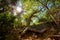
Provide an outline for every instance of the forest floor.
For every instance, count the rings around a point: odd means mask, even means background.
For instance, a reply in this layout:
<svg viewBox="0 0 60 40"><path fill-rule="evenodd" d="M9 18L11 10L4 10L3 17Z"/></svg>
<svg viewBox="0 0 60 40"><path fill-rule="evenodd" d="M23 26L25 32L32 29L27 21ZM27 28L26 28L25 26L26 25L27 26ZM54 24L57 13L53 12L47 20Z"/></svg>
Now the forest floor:
<svg viewBox="0 0 60 40"><path fill-rule="evenodd" d="M48 38L50 37L46 38L41 37L43 36L39 37L36 35L32 35L28 36L26 35L25 37L18 39L21 40L56 40L53 38ZM59 40L59 39L58 38L58 40Z"/></svg>
<svg viewBox="0 0 60 40"><path fill-rule="evenodd" d="M60 40L60 35L54 35L55 31L48 30L46 33L43 34L39 34L38 33L37 34L33 32L28 32L24 34L22 37L19 37L19 40ZM54 36L51 36L51 35L54 35ZM49 37L50 35L51 37ZM49 35L49 36L48 36Z"/></svg>

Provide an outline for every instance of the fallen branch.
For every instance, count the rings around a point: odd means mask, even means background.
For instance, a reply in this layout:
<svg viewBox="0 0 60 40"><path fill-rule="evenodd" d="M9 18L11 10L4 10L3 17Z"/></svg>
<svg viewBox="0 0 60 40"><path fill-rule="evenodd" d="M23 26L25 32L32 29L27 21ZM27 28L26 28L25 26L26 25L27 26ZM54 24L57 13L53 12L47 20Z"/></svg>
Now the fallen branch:
<svg viewBox="0 0 60 40"><path fill-rule="evenodd" d="M60 38L60 35L49 35L50 38Z"/></svg>

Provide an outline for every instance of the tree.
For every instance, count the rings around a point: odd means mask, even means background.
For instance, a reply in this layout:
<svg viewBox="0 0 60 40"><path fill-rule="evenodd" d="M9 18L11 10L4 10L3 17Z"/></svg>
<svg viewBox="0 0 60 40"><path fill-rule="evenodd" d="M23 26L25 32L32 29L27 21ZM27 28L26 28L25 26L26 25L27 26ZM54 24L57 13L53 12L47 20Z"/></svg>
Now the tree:
<svg viewBox="0 0 60 40"><path fill-rule="evenodd" d="M60 20L59 22L60 18L59 20L60 16L59 18L60 14L60 11L59 13L60 9L60 1L58 0L1 0L0 3L1 1L0 5L1 3L0 7L0 11L1 15L0 13L1 17L1 20L0 21L3 22L8 22L6 23L8 24L4 23L1 25L3 28L1 29L5 28L3 27L3 25L7 26L7 29L5 27L6 30L5 31L7 30L8 31L8 26L12 25L13 24L11 24L12 22L16 29L18 27L16 26L23 27L30 27L34 25L37 25L35 26L45 23L49 22L47 23L54 22L55 25L56 23L56 29L59 29L60 29L60 26L59 28L60 25L59 24ZM16 15L12 15L15 13L16 13ZM19 10L20 12L18 12ZM59 31L60 31L60 30L57 30ZM9 3L9 1L10 1L10 2ZM2 4L3 4L3 5L2 6ZM21 10L22 10L23 11L21 11ZM10 14L9 15L9 13L10 13ZM57 17L58 17L58 18L57 19ZM11 25L9 25L9 24L10 24ZM53 25L52 24L52 26L53 26Z"/></svg>
<svg viewBox="0 0 60 40"><path fill-rule="evenodd" d="M35 19L35 22L38 22L37 24L39 24L40 23L39 20L41 20L43 18L44 20L46 19L46 20L48 20L48 18L51 18L49 20L52 19L56 24L58 29L59 28L59 22L57 22L59 20L55 19L54 15L56 15L56 13L55 12L59 11L57 10L58 8L60 9L59 6L57 7L57 5L59 5L59 2L60 2L59 0L28 0L27 1L25 0L24 3L25 4L25 10L27 13L24 15L24 18L25 20L27 19L27 20L29 20L29 23L27 23L27 26L29 24L30 25L30 21L33 21L31 24L33 23ZM35 13L36 11L35 10L40 10L40 12L39 11L37 13ZM42 18L40 16L43 15ZM58 4L57 4L57 1L58 1ZM49 15L48 17L46 15ZM40 15L39 13L41 13ZM30 16L32 16L31 18ZM27 18L25 19L25 17ZM31 13L30 13L31 10ZM52 13L55 13L55 14ZM31 5L31 4L33 4ZM39 9L38 8L39 7ZM54 10L56 10L54 11ZM44 14L44 13L46 13ZM57 5L56 4L57 4ZM27 11L26 10L27 10ZM34 12L35 11L35 12ZM32 15L31 15L32 14ZM29 15L30 15L30 16ZM33 16L32 16L33 15ZM37 16L36 15L37 15ZM44 15L45 15L45 16ZM44 17L43 17L44 16ZM50 16L50 17L49 16ZM41 19L40 18L41 18ZM24 22L23 23L24 23ZM35 23L36 24L36 23Z"/></svg>

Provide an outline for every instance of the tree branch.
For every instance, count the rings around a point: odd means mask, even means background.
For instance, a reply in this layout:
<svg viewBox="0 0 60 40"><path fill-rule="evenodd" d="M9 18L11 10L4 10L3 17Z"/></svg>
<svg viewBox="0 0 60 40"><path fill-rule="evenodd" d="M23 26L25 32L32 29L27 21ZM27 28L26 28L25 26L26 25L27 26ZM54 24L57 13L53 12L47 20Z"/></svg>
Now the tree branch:
<svg viewBox="0 0 60 40"><path fill-rule="evenodd" d="M59 24L56 19L52 16L52 12L50 11L48 7L39 1L39 3L41 3L44 7L48 9L48 12L50 16L56 24L58 27L58 29L59 27L60 29Z"/></svg>
<svg viewBox="0 0 60 40"><path fill-rule="evenodd" d="M41 11L39 10L34 10L34 11L27 20L27 24L29 27L31 20L31 19L33 16L35 14Z"/></svg>

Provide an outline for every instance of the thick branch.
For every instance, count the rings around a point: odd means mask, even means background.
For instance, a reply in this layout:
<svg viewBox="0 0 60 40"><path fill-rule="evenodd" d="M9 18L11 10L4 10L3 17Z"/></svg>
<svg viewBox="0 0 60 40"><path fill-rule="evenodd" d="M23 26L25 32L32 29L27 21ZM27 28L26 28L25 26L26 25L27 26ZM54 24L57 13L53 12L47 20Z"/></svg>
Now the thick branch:
<svg viewBox="0 0 60 40"><path fill-rule="evenodd" d="M39 10L35 10L30 16L27 20L27 24L29 27L31 20L31 19L33 16L35 14L41 11Z"/></svg>

